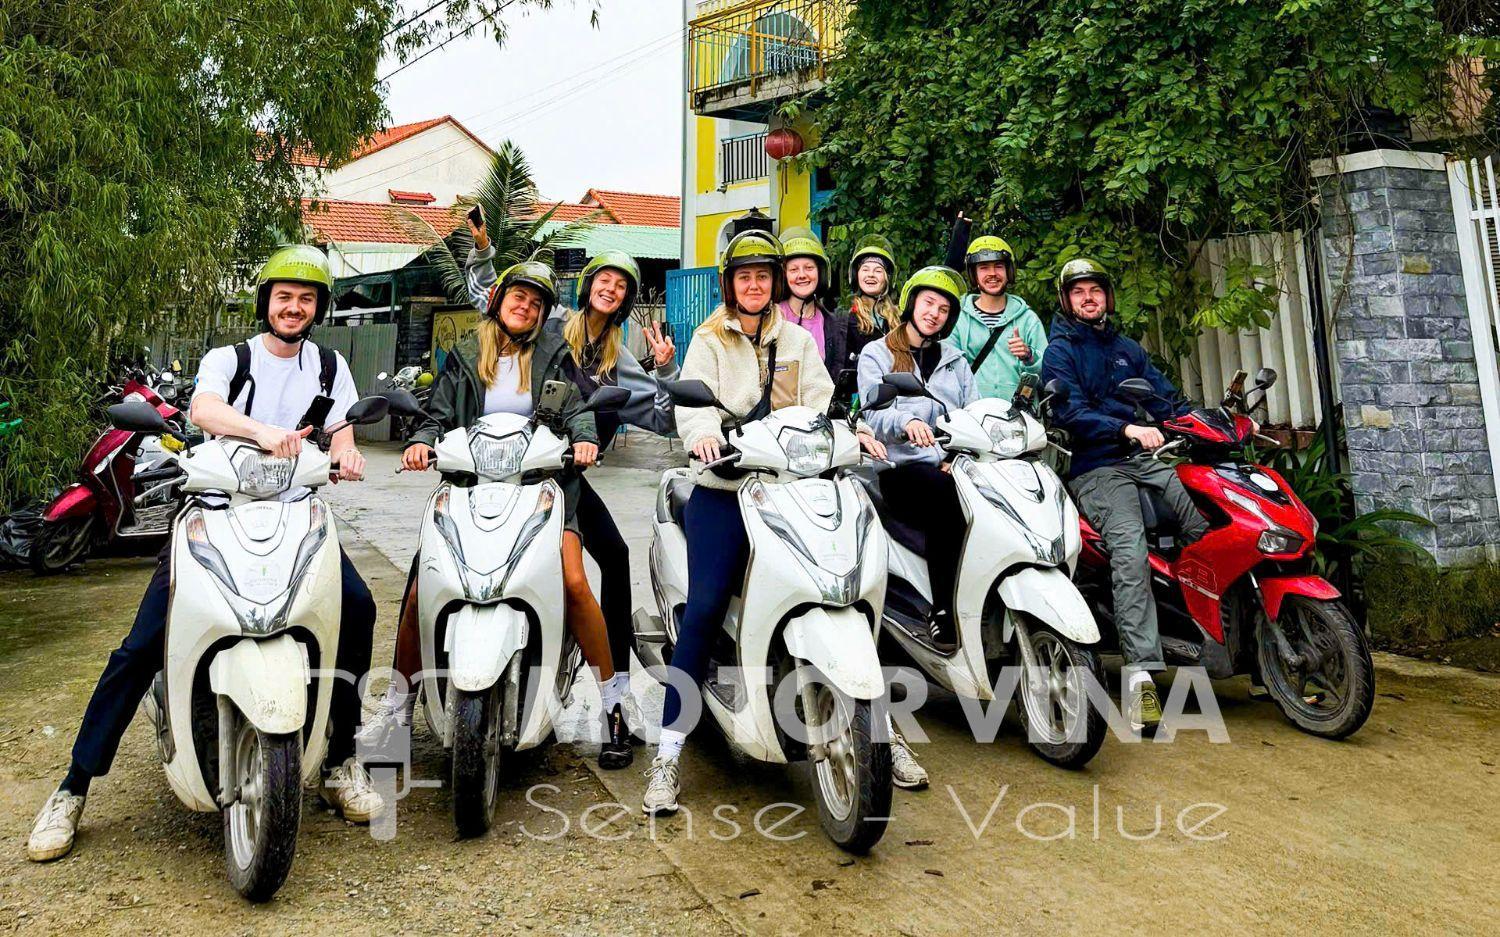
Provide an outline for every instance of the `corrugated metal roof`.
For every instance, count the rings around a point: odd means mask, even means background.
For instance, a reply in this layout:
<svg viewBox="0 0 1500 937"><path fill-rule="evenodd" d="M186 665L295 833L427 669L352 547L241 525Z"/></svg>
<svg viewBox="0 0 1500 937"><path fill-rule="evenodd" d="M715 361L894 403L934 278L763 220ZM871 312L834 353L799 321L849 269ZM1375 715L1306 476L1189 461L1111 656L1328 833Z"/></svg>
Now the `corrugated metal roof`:
<svg viewBox="0 0 1500 937"><path fill-rule="evenodd" d="M574 246L584 248L591 257L605 250L621 250L637 258L679 260L680 256L680 228L671 227L614 224L594 225ZM553 220L542 227L543 233L550 233L564 224Z"/></svg>

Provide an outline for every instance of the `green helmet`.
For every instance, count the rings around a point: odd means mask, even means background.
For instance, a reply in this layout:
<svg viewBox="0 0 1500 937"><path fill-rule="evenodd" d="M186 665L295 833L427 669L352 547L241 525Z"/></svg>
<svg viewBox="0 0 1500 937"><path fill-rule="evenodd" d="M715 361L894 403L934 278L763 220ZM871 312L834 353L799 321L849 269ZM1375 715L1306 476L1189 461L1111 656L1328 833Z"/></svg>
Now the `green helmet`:
<svg viewBox="0 0 1500 937"><path fill-rule="evenodd" d="M849 284L855 295L860 295L857 279L857 271L864 260L872 257L879 258L885 266L888 280L887 291L889 291L896 277L896 266L893 246L889 240L883 236L875 234L866 236L857 243L849 263L848 272Z"/></svg>
<svg viewBox="0 0 1500 937"><path fill-rule="evenodd" d="M279 282L292 282L315 286L318 294L314 325L322 322L330 304L333 282L329 261L323 251L310 245L290 245L277 249L261 268L257 278L256 315L261 322L268 322L269 300L272 284Z"/></svg>
<svg viewBox="0 0 1500 937"><path fill-rule="evenodd" d="M1080 257L1066 262L1059 272L1057 279L1057 288L1061 312L1071 319L1073 315L1067 292L1075 282L1093 280L1101 286L1106 296L1106 315L1114 314L1115 306L1114 285L1111 276L1103 265L1089 258Z"/></svg>
<svg viewBox="0 0 1500 937"><path fill-rule="evenodd" d="M782 261L784 256L781 242L768 232L757 230L747 230L733 237L721 254L719 263L721 296L727 308L735 309L733 286L733 271L740 267L762 264L770 267L773 281L771 305L785 297L785 275ZM766 310L760 310L760 315L771 309L769 303Z"/></svg>
<svg viewBox="0 0 1500 937"><path fill-rule="evenodd" d="M499 300L509 288L515 285L529 286L542 294L545 309L541 320L545 319L547 310L556 305L558 296L558 289L554 272L550 266L545 263L533 260L514 264L505 270L490 291L487 303L486 314L499 318Z"/></svg>
<svg viewBox="0 0 1500 937"><path fill-rule="evenodd" d="M999 262L1004 264L1006 271L1007 287L1014 283L1016 266L1012 248L1003 238L993 235L985 235L973 239L968 246L964 260L965 272L973 289L978 290L977 267L980 263Z"/></svg>
<svg viewBox="0 0 1500 937"><path fill-rule="evenodd" d="M814 232L804 227L797 227L783 232L781 240L785 260L790 260L796 257L809 257L819 261L824 268L828 265L829 259L822 243Z"/></svg>
<svg viewBox="0 0 1500 937"><path fill-rule="evenodd" d="M604 269L612 269L625 276L628 283L626 295L620 306L611 317L609 325L618 325L627 320L639 294L640 272L638 264L629 254L618 250L605 250L588 261L581 273L578 285L578 308L586 311L595 275Z"/></svg>
<svg viewBox="0 0 1500 937"><path fill-rule="evenodd" d="M940 341L947 338L955 328L958 320L960 298L965 291L965 284L961 274L951 268L941 265L931 265L916 271L903 285L900 296L903 322L912 322L917 292L924 290L932 290L948 298L951 304L949 317L936 339Z"/></svg>

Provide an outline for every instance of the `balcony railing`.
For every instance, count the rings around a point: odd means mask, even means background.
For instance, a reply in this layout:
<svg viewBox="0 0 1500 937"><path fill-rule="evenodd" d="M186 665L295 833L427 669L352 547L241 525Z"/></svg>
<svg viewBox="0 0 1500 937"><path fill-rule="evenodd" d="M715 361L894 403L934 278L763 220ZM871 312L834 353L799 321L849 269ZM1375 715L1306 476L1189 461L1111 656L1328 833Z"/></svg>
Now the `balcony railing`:
<svg viewBox="0 0 1500 937"><path fill-rule="evenodd" d="M688 44L690 88L695 105L701 93L743 87L752 92L768 79L793 76L811 80L823 80L829 62L838 51L851 4L850 0L743 0L699 6L706 10L689 24Z"/></svg>
<svg viewBox="0 0 1500 937"><path fill-rule="evenodd" d="M765 150L766 132L720 140L720 183L726 185L764 178L769 174L770 160Z"/></svg>

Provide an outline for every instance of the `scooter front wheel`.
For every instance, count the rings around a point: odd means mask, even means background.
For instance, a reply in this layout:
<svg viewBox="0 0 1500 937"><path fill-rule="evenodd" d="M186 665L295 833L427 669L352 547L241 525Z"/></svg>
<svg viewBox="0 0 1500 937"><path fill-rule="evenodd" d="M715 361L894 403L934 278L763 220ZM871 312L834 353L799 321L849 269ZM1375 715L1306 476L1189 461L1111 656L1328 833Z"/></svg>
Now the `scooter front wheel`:
<svg viewBox="0 0 1500 937"><path fill-rule="evenodd" d="M859 854L867 853L882 837L888 824L892 798L892 772L890 743L875 741L872 704L865 700L852 700L825 683L819 683L805 689L804 700L811 696L812 715L807 721L813 732L822 733L825 727L833 726L834 734L824 740L822 758L814 754L813 775L820 822L829 838L842 849Z"/></svg>
<svg viewBox="0 0 1500 937"><path fill-rule="evenodd" d="M454 819L460 838L483 836L492 824L497 804L501 761L499 727L498 686L476 693L455 690L452 757L452 798Z"/></svg>
<svg viewBox="0 0 1500 937"><path fill-rule="evenodd" d="M1374 675L1372 658L1360 628L1341 602L1292 596L1284 601L1276 627L1262 618L1258 627L1257 660L1268 693L1286 718L1303 731L1322 738L1341 739L1353 734L1366 722L1373 706ZM1276 632L1277 625L1286 642L1284 648Z"/></svg>
<svg viewBox="0 0 1500 937"><path fill-rule="evenodd" d="M241 718L237 725L233 744L234 762L231 767L237 798L222 812L226 867L232 885L243 897L256 902L268 901L284 883L294 859L302 802L301 765L301 740L299 734L268 735Z"/></svg>
<svg viewBox="0 0 1500 937"><path fill-rule="evenodd" d="M1016 658L1023 666L1018 689L1020 700L1017 711L1030 747L1043 759L1057 766L1071 769L1082 768L1098 753L1107 733L1107 720L1089 700L1088 681L1093 680L1097 686L1104 686L1102 665L1097 654L1036 621L1018 624L1015 630Z"/></svg>

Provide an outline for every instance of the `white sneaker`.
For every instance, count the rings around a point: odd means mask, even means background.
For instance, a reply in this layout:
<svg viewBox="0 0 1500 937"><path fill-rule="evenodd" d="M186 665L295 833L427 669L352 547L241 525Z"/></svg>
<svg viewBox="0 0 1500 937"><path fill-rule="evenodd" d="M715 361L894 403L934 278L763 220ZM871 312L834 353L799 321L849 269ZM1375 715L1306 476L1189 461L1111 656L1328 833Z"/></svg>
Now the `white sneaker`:
<svg viewBox="0 0 1500 937"><path fill-rule="evenodd" d="M367 715L355 738L357 750L362 753L374 753L383 751L397 732L411 729L414 694L412 694L402 701L393 700L390 696L383 697L377 705L375 711Z"/></svg>
<svg viewBox="0 0 1500 937"><path fill-rule="evenodd" d="M67 855L72 849L77 828L85 802L85 796L76 796L60 789L51 794L36 818L28 843L28 857L31 861L42 862L52 861Z"/></svg>
<svg viewBox="0 0 1500 937"><path fill-rule="evenodd" d="M669 758L658 756L653 761L646 772L648 783L643 799L643 812L650 815L675 813L679 809L677 799L680 789L679 762L677 758Z"/></svg>
<svg viewBox="0 0 1500 937"><path fill-rule="evenodd" d="M892 728L890 746L892 765L892 781L895 786L905 789L925 789L929 782L928 774L916 760L912 751L901 735Z"/></svg>
<svg viewBox="0 0 1500 937"><path fill-rule="evenodd" d="M350 758L343 764L332 769L320 785L320 795L347 820L356 823L367 823L384 810L385 804L383 798L374 788L372 780L362 765Z"/></svg>

